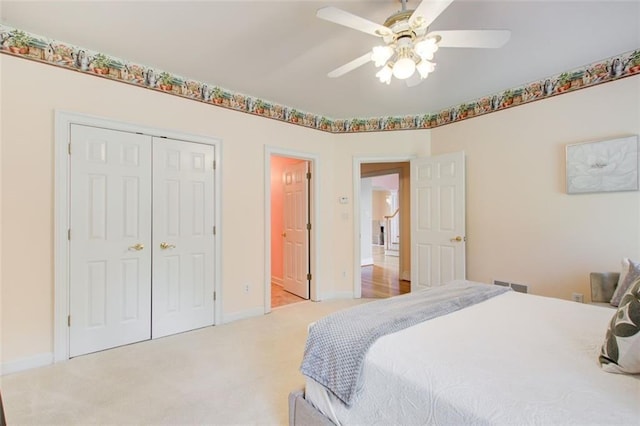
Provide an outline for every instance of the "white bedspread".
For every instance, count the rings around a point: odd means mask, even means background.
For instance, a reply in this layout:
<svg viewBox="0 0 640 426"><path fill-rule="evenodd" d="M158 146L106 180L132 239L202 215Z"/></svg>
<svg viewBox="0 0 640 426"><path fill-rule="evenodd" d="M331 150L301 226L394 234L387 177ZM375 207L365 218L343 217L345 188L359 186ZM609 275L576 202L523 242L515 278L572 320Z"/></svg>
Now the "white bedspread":
<svg viewBox="0 0 640 426"><path fill-rule="evenodd" d="M348 408L319 384L307 379L306 398L335 423L345 425L353 424L408 425L420 424L455 425L467 424L536 425L574 424L579 425L640 425L640 376L619 375L603 372L597 362L597 356L614 310L601 307L513 292L509 292L470 307L414 326L379 339L371 348L365 360L361 389L355 398L352 407Z"/></svg>

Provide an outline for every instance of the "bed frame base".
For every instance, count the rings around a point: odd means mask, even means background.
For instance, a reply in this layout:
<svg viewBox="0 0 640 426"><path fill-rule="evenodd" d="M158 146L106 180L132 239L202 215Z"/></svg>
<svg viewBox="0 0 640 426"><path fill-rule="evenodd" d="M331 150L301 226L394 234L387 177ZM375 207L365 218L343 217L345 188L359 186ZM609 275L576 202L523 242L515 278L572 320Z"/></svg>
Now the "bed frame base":
<svg viewBox="0 0 640 426"><path fill-rule="evenodd" d="M321 413L304 398L304 391L302 389L293 391L289 395L289 426L335 426L335 424Z"/></svg>

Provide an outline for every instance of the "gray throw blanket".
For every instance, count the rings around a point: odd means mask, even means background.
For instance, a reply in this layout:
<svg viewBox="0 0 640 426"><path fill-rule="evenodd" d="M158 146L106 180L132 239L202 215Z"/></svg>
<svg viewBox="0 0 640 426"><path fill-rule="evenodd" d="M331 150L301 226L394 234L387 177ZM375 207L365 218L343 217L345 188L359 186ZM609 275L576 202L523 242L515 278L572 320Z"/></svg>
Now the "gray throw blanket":
<svg viewBox="0 0 640 426"><path fill-rule="evenodd" d="M301 372L324 386L349 407L352 403L358 384L359 377L366 354L371 345L380 337L396 332L422 322L463 308L485 300L510 290L509 288L458 280L442 286L368 303L329 315L316 322L310 329L301 368Z"/></svg>

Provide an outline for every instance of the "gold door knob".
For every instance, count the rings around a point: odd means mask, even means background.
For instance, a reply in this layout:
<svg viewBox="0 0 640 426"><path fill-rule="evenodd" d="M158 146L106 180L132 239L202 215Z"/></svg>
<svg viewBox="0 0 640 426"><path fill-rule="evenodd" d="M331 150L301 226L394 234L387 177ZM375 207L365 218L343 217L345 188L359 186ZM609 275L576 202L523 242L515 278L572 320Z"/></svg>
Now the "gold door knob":
<svg viewBox="0 0 640 426"><path fill-rule="evenodd" d="M161 242L160 244L160 248L164 250L167 249L172 249L176 247L175 245L166 243L167 242Z"/></svg>
<svg viewBox="0 0 640 426"><path fill-rule="evenodd" d="M449 240L452 242L459 242L463 241L463 238L460 236L456 236L458 237L452 238Z"/></svg>
<svg viewBox="0 0 640 426"><path fill-rule="evenodd" d="M130 250L134 250L139 251L144 249L144 244L140 243L138 243L134 245L129 247Z"/></svg>
<svg viewBox="0 0 640 426"><path fill-rule="evenodd" d="M286 238L286 232L284 232L280 235L285 238Z"/></svg>

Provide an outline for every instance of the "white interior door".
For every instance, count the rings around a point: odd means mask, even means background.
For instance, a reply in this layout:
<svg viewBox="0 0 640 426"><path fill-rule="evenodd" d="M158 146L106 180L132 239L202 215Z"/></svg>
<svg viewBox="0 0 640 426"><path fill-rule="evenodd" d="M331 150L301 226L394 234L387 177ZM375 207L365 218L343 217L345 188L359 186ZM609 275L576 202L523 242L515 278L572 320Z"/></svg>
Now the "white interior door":
<svg viewBox="0 0 640 426"><path fill-rule="evenodd" d="M284 167L284 267L283 285L285 290L305 299L309 299L309 281L308 277L309 269L309 232L308 225L310 225L309 214L309 194L308 161L302 162Z"/></svg>
<svg viewBox="0 0 640 426"><path fill-rule="evenodd" d="M153 137L153 271L152 336L155 338L214 324L214 146Z"/></svg>
<svg viewBox="0 0 640 426"><path fill-rule="evenodd" d="M464 153L460 152L411 160L411 175L412 193L411 197L412 273L411 285L413 290L420 288L440 285L454 279L465 279L465 168Z"/></svg>
<svg viewBox="0 0 640 426"><path fill-rule="evenodd" d="M70 153L70 279L69 284L70 300L70 356L72 357L150 338L151 292L151 137L142 135L71 124Z"/></svg>

